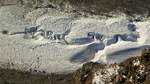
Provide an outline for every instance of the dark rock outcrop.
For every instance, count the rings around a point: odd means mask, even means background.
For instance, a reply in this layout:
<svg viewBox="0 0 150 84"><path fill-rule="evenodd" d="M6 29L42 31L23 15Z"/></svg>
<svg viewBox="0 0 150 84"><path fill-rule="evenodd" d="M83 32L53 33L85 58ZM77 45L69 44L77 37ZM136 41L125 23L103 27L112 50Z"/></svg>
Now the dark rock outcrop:
<svg viewBox="0 0 150 84"><path fill-rule="evenodd" d="M150 1L148 0L117 0L1 0L0 2L0 6L7 5L11 5L18 4L22 6L25 6L29 8L53 8L64 11L71 12L75 12L81 14L84 12L85 13L97 15L103 15L110 16L110 14L108 13L113 12L120 11L126 13L127 15L134 16L136 14L144 15L148 14L149 17L150 11Z"/></svg>
<svg viewBox="0 0 150 84"><path fill-rule="evenodd" d="M87 63L80 69L73 73L73 77L74 83L72 84L92 84L92 83L94 79L94 77L97 72L101 72L100 77L101 78L100 80L108 76L107 75L107 74L108 73L112 72L108 70L107 69L119 67L117 70L117 74L113 74L113 72L110 76L112 77L110 79L106 79L102 80L104 84L105 83L107 84L111 83L116 84L148 84L150 80L149 81L150 77L150 49L145 49L143 52L142 56L133 57L128 59L121 63L117 64L110 64L112 65L104 64L94 63L90 62L92 63ZM106 73L102 74L102 71L107 72L107 73ZM97 76L99 76L98 74ZM95 84L97 84L96 82ZM109 80L111 81L108 81Z"/></svg>

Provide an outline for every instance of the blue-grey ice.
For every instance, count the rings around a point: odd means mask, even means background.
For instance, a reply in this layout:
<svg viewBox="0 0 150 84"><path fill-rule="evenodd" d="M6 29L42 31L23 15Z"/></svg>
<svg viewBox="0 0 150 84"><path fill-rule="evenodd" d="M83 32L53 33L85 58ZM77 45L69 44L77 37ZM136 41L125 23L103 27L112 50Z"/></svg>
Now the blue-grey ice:
<svg viewBox="0 0 150 84"><path fill-rule="evenodd" d="M134 31L132 32L136 31L136 26L133 22L132 20L129 20L128 27L129 32L130 31Z"/></svg>
<svg viewBox="0 0 150 84"><path fill-rule="evenodd" d="M93 59L96 53L100 50L104 49L105 47L105 45L104 44L100 42L101 43L94 43L89 45L83 50L75 54L71 57L70 61L76 63L81 63L88 62L92 59Z"/></svg>

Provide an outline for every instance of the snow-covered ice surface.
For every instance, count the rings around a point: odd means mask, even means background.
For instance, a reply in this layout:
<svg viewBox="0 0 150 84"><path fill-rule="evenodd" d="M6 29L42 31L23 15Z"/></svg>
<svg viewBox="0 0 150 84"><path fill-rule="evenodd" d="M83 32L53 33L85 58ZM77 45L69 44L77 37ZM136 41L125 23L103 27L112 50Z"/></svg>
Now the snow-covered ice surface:
<svg viewBox="0 0 150 84"><path fill-rule="evenodd" d="M113 35L120 34L126 34L130 33L127 26L128 20L125 15L119 15L115 17L102 19L93 17L81 17L75 18L73 14L69 14L65 13L52 9L40 9L34 10L28 13L26 13L24 9L20 7L15 6L5 6L0 8L0 31L7 30L11 33L15 32L19 32L23 31L27 27L40 25L40 29L48 30L52 31L57 34L63 33L69 29L71 30L65 38L68 44L56 43L56 41L52 41L42 38L42 37L36 40L34 39L23 39L24 34L12 35L5 35L0 32L0 62L2 67L9 67L5 65L7 64L11 68L23 70L34 70L45 71L49 73L54 72L60 72L73 71L77 69L82 66L82 64L90 61L99 62L104 62L109 63L120 62L130 57L135 56L140 54L142 48L149 47L150 41L149 36L150 28L149 19L145 21L141 22L136 22L135 24L137 28L137 32L139 33L140 37L136 42L119 40L115 43L107 46L105 41L95 40L89 40L87 37L87 33L92 32L100 33L106 38L112 37Z"/></svg>
<svg viewBox="0 0 150 84"><path fill-rule="evenodd" d="M137 27L137 32L139 32L140 38L137 39L137 42L131 42L125 41L121 41L106 47L105 48L104 50L98 52L93 60L94 61L98 61L99 59L99 62L112 63L116 62L120 62L130 57L137 56L138 56L143 52L141 51L145 48L149 48L150 46L150 40L149 42L150 38L149 39L150 32L149 34L150 30L150 26L149 28L150 24L149 25L150 20L148 19L145 21L141 22L137 22L135 23Z"/></svg>

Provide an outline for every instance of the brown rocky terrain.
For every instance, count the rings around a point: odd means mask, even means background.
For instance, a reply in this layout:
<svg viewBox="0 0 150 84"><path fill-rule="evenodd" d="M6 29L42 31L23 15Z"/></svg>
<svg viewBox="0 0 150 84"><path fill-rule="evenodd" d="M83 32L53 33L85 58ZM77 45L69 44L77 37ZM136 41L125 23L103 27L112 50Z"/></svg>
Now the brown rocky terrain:
<svg viewBox="0 0 150 84"><path fill-rule="evenodd" d="M53 8L64 11L71 12L75 12L81 14L83 14L79 12L84 12L89 14L100 15L105 15L109 16L111 11L112 12L120 11L132 16L136 14L145 15L149 15L150 13L150 5L149 7L150 1L148 0L116 0L0 0L0 6L13 5L18 5L26 7L35 9L40 8Z"/></svg>
<svg viewBox="0 0 150 84"><path fill-rule="evenodd" d="M74 83L75 84L92 84L94 78L95 77L94 73L95 74L104 82L100 82L106 84L112 83L115 84L149 84L150 74L149 75L150 67L150 50L146 49L145 51L144 49L142 56L133 57L128 59L121 63L117 64L111 64L111 65L95 63L88 63L84 65L83 66L82 68L77 71L73 74L74 78L73 80L75 80ZM114 70L113 72L109 71L110 68L113 68ZM98 83L93 83L94 84L100 84ZM117 72L117 73L115 72L116 70Z"/></svg>

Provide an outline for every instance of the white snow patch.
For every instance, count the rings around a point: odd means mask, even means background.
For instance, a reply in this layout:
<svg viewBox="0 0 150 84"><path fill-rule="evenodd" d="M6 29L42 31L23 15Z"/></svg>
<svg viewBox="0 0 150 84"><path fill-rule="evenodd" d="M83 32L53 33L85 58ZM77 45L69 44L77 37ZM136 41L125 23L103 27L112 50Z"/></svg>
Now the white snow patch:
<svg viewBox="0 0 150 84"><path fill-rule="evenodd" d="M112 66L107 66L106 68L98 70L99 71L95 72L94 77L92 82L94 82L91 84L107 84L105 83L110 84L111 84L111 76L119 74L118 73L119 66L118 65L114 65Z"/></svg>
<svg viewBox="0 0 150 84"><path fill-rule="evenodd" d="M135 66L139 66L140 64L140 60L138 59L134 60L133 61L133 65Z"/></svg>

